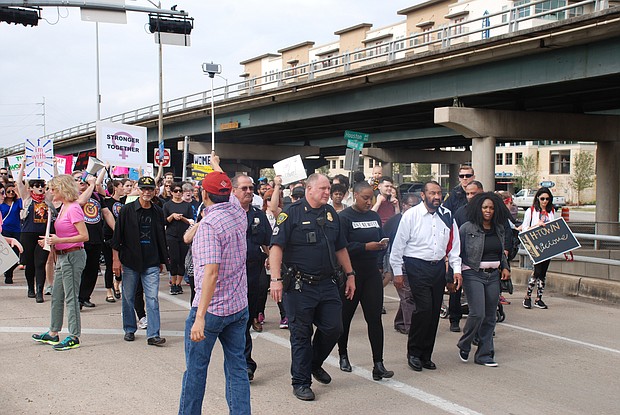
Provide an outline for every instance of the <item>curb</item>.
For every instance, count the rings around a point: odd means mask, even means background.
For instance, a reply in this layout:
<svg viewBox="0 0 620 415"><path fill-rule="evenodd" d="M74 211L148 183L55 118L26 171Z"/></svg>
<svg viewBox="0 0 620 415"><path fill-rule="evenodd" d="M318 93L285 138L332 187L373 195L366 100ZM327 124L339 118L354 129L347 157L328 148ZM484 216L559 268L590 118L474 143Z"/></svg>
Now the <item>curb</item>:
<svg viewBox="0 0 620 415"><path fill-rule="evenodd" d="M616 281L606 280L548 272L546 279L546 288L559 293L569 296L582 297L615 304L620 304L620 282ZM527 280L533 271L514 267L511 272L512 279L514 284L519 285L526 286Z"/></svg>

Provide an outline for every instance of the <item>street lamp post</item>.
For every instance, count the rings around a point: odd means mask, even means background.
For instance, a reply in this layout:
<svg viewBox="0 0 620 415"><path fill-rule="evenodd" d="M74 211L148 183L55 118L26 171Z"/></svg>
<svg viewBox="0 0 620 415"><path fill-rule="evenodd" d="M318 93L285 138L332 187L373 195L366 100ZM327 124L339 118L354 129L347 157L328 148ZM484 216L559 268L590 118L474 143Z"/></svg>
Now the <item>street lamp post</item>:
<svg viewBox="0 0 620 415"><path fill-rule="evenodd" d="M221 74L221 65L212 63L203 63L202 69L205 74L208 74L211 79L211 138L212 143L211 152L215 151L215 133L214 110L214 91L213 80L215 76Z"/></svg>
<svg viewBox="0 0 620 415"><path fill-rule="evenodd" d="M224 98L227 99L229 94L228 79L218 74L215 75L217 76L225 81L225 85Z"/></svg>

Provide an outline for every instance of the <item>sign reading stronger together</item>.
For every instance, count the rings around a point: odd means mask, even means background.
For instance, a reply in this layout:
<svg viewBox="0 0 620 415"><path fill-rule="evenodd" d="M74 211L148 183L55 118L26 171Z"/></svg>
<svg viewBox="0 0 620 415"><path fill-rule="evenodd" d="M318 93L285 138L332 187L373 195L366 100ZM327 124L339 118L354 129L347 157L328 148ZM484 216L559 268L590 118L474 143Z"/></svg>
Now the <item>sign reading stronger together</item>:
<svg viewBox="0 0 620 415"><path fill-rule="evenodd" d="M543 226L535 227L519 234L519 238L527 251L534 264L537 264L553 257L581 247L581 246L562 217L550 222Z"/></svg>
<svg viewBox="0 0 620 415"><path fill-rule="evenodd" d="M119 166L140 168L145 166L147 162L147 128L137 126L101 121L97 123L97 158Z"/></svg>

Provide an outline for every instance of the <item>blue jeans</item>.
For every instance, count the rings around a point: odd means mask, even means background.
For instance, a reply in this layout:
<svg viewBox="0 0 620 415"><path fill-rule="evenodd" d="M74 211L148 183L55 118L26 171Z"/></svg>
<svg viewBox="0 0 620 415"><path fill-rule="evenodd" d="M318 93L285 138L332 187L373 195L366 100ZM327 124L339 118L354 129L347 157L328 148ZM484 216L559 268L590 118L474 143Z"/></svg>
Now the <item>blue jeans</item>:
<svg viewBox="0 0 620 415"><path fill-rule="evenodd" d="M199 342L191 341L190 332L196 318L197 308L193 306L186 321L185 334L185 344L186 370L183 377L182 390L180 400L179 414L200 414L205 392L207 373L211 355L216 339L220 340L224 354L224 371L226 382L226 396L230 415L251 414L250 401L250 387L244 354L245 336L245 330L249 314L247 308L232 315L223 317L214 315L207 312L205 316L205 327L204 331L205 339Z"/></svg>
<svg viewBox="0 0 620 415"><path fill-rule="evenodd" d="M143 272L137 272L123 265L122 276L122 286L123 294L122 299L123 329L125 333L135 333L137 330L136 316L134 310L135 297L137 284L140 278L143 286L146 303L146 311L148 319L147 334L147 339L160 336L160 317L158 297L159 285L159 267L149 267Z"/></svg>

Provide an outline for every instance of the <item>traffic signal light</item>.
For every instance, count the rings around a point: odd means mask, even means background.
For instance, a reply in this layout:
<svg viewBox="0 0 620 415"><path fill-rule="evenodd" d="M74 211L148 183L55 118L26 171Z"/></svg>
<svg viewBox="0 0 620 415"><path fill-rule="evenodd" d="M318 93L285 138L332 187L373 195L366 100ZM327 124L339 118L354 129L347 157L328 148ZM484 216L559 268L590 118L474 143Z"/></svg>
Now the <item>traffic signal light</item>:
<svg viewBox="0 0 620 415"><path fill-rule="evenodd" d="M25 26L37 26L39 18L39 9L29 8L0 7L0 21L3 21L9 23L21 24Z"/></svg>
<svg viewBox="0 0 620 415"><path fill-rule="evenodd" d="M193 27L193 18L187 18L180 19L176 18L165 18L158 15L149 15L149 31L152 33L160 32L161 33L170 33L188 35L190 34Z"/></svg>

